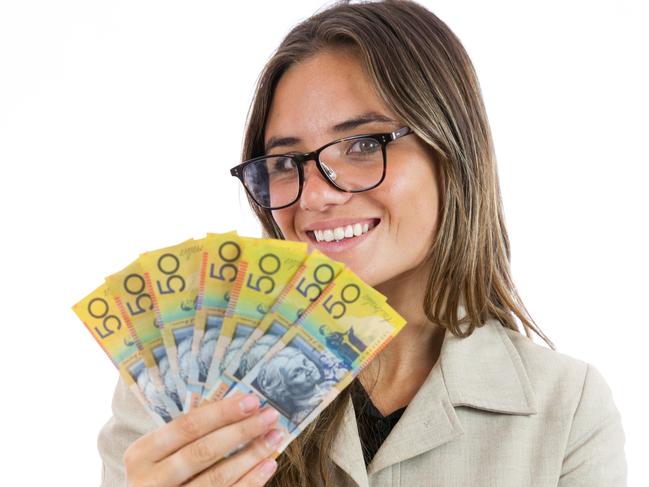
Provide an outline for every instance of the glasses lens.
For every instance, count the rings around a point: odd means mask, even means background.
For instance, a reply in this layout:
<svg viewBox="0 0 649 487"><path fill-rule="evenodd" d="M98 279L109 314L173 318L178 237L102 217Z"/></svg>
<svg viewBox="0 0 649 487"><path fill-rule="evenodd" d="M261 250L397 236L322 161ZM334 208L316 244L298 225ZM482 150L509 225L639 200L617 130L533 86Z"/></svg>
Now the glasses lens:
<svg viewBox="0 0 649 487"><path fill-rule="evenodd" d="M375 186L383 178L384 164L382 146L378 140L371 138L359 138L350 140L343 140L324 149L320 154L320 162L331 180L340 188L346 190L362 190Z"/></svg>
<svg viewBox="0 0 649 487"><path fill-rule="evenodd" d="M266 208L275 208L290 204L296 200L299 190L299 178L297 165L291 158L283 156L275 156L258 160L246 166L243 171L244 184L257 203Z"/></svg>

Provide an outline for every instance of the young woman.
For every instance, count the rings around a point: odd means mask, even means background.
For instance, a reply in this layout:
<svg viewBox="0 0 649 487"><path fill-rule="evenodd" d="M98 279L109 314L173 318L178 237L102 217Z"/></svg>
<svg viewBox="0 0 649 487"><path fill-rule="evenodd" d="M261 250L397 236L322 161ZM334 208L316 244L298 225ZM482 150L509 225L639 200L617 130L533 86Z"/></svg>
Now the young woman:
<svg viewBox="0 0 649 487"><path fill-rule="evenodd" d="M405 329L275 462L267 456L281 438L274 426L277 416L272 410L261 410L255 398L233 397L195 410L158 429L121 382L115 392L114 416L101 432L99 444L104 461L104 485L137 485L412 486L625 486L624 432L607 384L593 366L559 353L528 316L512 282L509 264L510 250L501 201L493 145L476 75L463 46L443 22L422 6L407 0L357 4L339 3L297 25L286 37L261 74L246 129L241 179L267 236L306 242L346 265L388 298L388 302L408 321ZM224 453L250 440L248 447L223 460ZM544 339L551 349L532 342L530 329ZM274 184L270 171L283 170L281 184ZM267 159L265 155L292 156Z"/></svg>

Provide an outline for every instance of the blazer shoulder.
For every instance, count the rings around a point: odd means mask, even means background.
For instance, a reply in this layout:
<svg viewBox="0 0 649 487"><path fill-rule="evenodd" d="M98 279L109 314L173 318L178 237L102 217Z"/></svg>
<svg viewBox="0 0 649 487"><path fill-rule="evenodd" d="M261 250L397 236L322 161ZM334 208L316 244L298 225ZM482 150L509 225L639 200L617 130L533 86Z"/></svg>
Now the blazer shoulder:
<svg viewBox="0 0 649 487"><path fill-rule="evenodd" d="M507 335L511 340L520 356L537 397L541 422L545 424L555 424L562 432L563 459L558 487L569 487L585 485L596 487L626 487L627 471L625 452L625 434L620 413L614 401L611 389L604 377L594 365L535 343L526 336L508 328Z"/></svg>
<svg viewBox="0 0 649 487"><path fill-rule="evenodd" d="M546 373L552 370L563 373L568 372L573 372L584 377L588 363L570 355L551 349L532 340L523 333L503 326L502 328L505 332L515 347L528 368L540 368Z"/></svg>
<svg viewBox="0 0 649 487"><path fill-rule="evenodd" d="M564 353L556 351L534 342L525 335L509 328L504 328L507 336L511 341L520 357L531 385L537 397L539 410L547 414L559 415L566 414L572 416L579 405L585 401L589 403L595 403L611 396L611 391L603 376L594 365Z"/></svg>

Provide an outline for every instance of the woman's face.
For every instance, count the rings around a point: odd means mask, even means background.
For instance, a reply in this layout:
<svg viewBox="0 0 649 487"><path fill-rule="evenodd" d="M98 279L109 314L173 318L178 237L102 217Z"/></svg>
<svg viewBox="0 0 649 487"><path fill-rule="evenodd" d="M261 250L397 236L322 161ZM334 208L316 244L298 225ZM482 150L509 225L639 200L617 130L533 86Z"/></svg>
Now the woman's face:
<svg viewBox="0 0 649 487"><path fill-rule="evenodd" d="M336 260L343 262L369 285L374 286L411 273L422 263L435 236L439 203L437 166L432 155L432 150L415 135L408 135L387 145L387 164L386 177L380 186L369 191L354 194L339 191L328 183L315 167L315 161L309 161L305 167L305 183L300 200L290 207L271 212L286 239L305 242ZM319 53L287 70L277 84L265 130L266 153L309 152L335 139L352 135L392 132L404 126L385 106L365 76L360 65L353 56L343 51ZM329 242L317 242L314 231L354 228L357 223L362 227L367 224L369 231L360 235ZM370 113L389 119L369 121L340 131L333 131L334 126ZM270 138L296 138L295 143L268 147Z"/></svg>

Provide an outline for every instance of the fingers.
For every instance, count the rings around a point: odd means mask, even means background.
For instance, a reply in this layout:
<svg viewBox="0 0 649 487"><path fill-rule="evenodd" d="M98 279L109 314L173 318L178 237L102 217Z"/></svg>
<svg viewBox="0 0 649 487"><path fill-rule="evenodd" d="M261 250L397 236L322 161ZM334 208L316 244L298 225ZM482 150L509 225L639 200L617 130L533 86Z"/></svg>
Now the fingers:
<svg viewBox="0 0 649 487"><path fill-rule="evenodd" d="M244 444L265 433L273 427L279 418L279 413L271 408L267 408L259 413L235 423L226 425L183 447L175 453L161 461L157 466L160 477L174 486L181 483L201 472L225 457L225 455L237 447ZM263 453L267 457L268 445L265 441L257 445L258 453ZM229 472L230 476L238 472ZM210 485L221 485L219 484L206 484Z"/></svg>
<svg viewBox="0 0 649 487"><path fill-rule="evenodd" d="M276 462L267 457L273 453L284 438L283 431L276 429L272 429L263 436L257 439L242 450L211 467L203 472L186 485L190 487L238 486L261 486L270 478L277 468Z"/></svg>
<svg viewBox="0 0 649 487"><path fill-rule="evenodd" d="M191 410L158 429L136 440L127 452L133 462L155 462L167 457L184 446L213 431L250 416L259 408L259 400L255 395L249 395L236 394L231 397L203 405Z"/></svg>
<svg viewBox="0 0 649 487"><path fill-rule="evenodd" d="M277 468L277 464L275 460L266 459L257 467L246 475L241 481L237 483L237 487L250 487L263 486L272 476Z"/></svg>

